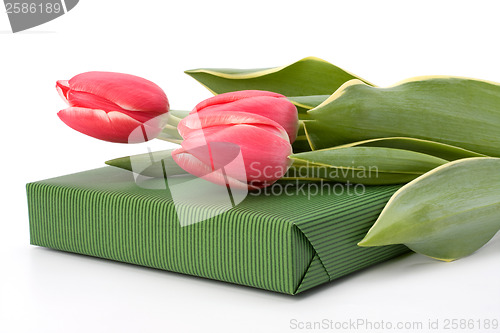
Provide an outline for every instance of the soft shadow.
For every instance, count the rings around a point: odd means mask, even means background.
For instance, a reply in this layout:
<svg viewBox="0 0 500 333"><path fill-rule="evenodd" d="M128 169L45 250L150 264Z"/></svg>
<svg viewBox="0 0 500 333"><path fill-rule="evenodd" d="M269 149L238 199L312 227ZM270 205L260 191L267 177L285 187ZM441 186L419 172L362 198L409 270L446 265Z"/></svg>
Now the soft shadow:
<svg viewBox="0 0 500 333"><path fill-rule="evenodd" d="M388 265L395 265L399 262L407 260L408 256L412 255L412 252L406 253L382 263L371 266L352 273L321 285L312 288L296 295L291 295L277 292L270 290L266 290L254 287L236 284L229 282L222 281L175 272L129 263L82 254L63 251L55 249L40 247L36 246L33 250L67 256L72 256L80 260L99 261L125 269L131 269L142 270L159 277L163 275L182 278L183 280L189 279L191 283L202 284L206 284L208 288L224 288L235 294L251 294L260 298L267 298L278 299L291 302L299 301L313 297L322 292L329 289L339 288L344 284L364 273L375 270L383 269Z"/></svg>
<svg viewBox="0 0 500 333"><path fill-rule="evenodd" d="M370 266L346 275L329 282L323 284L312 288L296 295L292 298L299 300L306 299L312 297L328 289L340 288L343 284L347 283L351 280L358 277L363 274L365 274L370 271L380 270L389 265L397 265L397 261L398 262L406 261L408 257L412 255L414 252L408 252L384 262Z"/></svg>

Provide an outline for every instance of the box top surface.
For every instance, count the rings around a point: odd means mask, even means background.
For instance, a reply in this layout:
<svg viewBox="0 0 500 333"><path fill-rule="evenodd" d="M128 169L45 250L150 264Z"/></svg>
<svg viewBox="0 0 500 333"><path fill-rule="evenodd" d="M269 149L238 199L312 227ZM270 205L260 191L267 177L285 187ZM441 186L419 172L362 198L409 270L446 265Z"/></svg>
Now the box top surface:
<svg viewBox="0 0 500 333"><path fill-rule="evenodd" d="M352 208L361 207L374 199L387 198L398 189L400 185L386 186L370 186L327 182L323 183L307 182L300 183L284 181L256 192L249 192L241 202L233 206L232 210L243 212L250 212L294 224L300 224L322 216L334 217L336 212L340 213L342 207L348 206ZM35 182L71 188L87 189L93 191L122 194L141 197L151 200L158 200L168 202L174 201L172 193L164 179L135 180L132 173L122 169L111 167L100 168ZM211 190L210 195L215 198L207 199L208 194L200 192L200 188L195 185L190 187L185 181L185 192L191 191L189 204L179 201L179 205L186 204L196 206L200 209L209 209L217 205L217 200L227 193L223 187L215 185ZM214 192L214 188L220 191Z"/></svg>

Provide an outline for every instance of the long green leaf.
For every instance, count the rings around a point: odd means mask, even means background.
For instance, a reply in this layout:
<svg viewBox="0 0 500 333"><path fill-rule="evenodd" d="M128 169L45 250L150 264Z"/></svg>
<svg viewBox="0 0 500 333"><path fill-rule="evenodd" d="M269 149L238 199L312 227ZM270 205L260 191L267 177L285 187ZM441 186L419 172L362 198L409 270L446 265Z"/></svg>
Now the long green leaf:
<svg viewBox="0 0 500 333"><path fill-rule="evenodd" d="M392 244L404 244L414 251L440 260L451 261L471 254L488 242L500 230L500 158L468 158L449 163L433 170L405 185L393 195L376 222L359 245L364 246L380 246Z"/></svg>
<svg viewBox="0 0 500 333"><path fill-rule="evenodd" d="M363 146L368 147L382 147L409 150L426 154L441 158L450 161L471 157L487 157L486 155L478 153L458 147L434 141L411 138L403 137L390 137L388 138L381 138L359 141L337 146L336 148L355 147L355 146L359 147Z"/></svg>
<svg viewBox="0 0 500 333"><path fill-rule="evenodd" d="M327 127L329 131L349 142L388 137L410 137L440 142L459 147L489 156L500 156L500 84L458 77L422 77L407 80L388 88L378 88L372 87L358 80L351 80L340 88L322 104L308 112L323 127ZM320 142L316 146L326 146Z"/></svg>
<svg viewBox="0 0 500 333"><path fill-rule="evenodd" d="M311 164L312 170L324 168L323 172L323 176L319 177L331 180L344 181L347 179L353 182L364 184L394 184L403 183L413 179L432 169L444 164L449 161L437 157L417 152L393 148L377 147L341 147L339 148L332 148L301 153L291 155L290 158L294 161ZM346 170L344 174L338 174L339 169ZM313 174L317 175L318 171Z"/></svg>
<svg viewBox="0 0 500 333"><path fill-rule="evenodd" d="M368 82L328 62L318 58L312 57L307 57L289 65L271 68L253 69L233 69L203 68L184 71L198 81L215 94L223 93L233 91L253 89L272 91L288 96L329 95L339 88L342 84L352 79L359 79L367 83Z"/></svg>
<svg viewBox="0 0 500 333"><path fill-rule="evenodd" d="M173 160L171 154L173 149L169 150L166 150L124 157L106 161L105 163L108 165L120 168L140 174L145 176L157 178L164 178L165 176L182 175L188 174Z"/></svg>
<svg viewBox="0 0 500 333"><path fill-rule="evenodd" d="M367 185L382 185L401 184L406 183L416 178L418 175L407 173L392 173L380 172L373 168L366 169L342 168L328 167L311 163L304 165L296 165L297 160L294 160L292 165L288 171L280 180L307 181L317 181L334 182L351 183Z"/></svg>
<svg viewBox="0 0 500 333"><path fill-rule="evenodd" d="M378 172L378 177L373 177L373 179L368 179L361 174L374 171L370 170L367 171L350 169L333 168L293 159L293 163L286 175L281 180L306 181L331 181L354 182L361 178L366 180L368 184L372 185L389 184L395 184L407 182L415 178L414 174L399 174ZM104 162L108 165L120 168L140 174L147 177L162 178L166 175L170 176L177 175L187 175L189 174L179 167L171 157L172 150L166 150L149 153L123 157Z"/></svg>

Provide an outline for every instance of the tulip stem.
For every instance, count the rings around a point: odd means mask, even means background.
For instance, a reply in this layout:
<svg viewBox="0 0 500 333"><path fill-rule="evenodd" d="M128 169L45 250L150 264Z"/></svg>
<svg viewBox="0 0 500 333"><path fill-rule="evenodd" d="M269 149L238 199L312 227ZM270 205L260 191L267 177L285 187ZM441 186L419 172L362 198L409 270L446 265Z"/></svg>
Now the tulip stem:
<svg viewBox="0 0 500 333"><path fill-rule="evenodd" d="M169 142L177 144L181 144L183 140L181 139L177 139L171 138L164 136L161 135L155 138L160 140Z"/></svg>

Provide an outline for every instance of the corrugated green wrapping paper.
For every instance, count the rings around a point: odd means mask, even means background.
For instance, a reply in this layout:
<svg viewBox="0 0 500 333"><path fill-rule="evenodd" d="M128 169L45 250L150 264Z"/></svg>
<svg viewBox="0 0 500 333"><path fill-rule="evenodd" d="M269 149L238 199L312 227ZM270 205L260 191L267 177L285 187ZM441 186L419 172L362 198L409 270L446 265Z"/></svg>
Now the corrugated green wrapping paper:
<svg viewBox="0 0 500 333"><path fill-rule="evenodd" d="M305 191L297 191L292 195L250 195L241 203L229 211L204 221L187 226L180 226L169 191L144 189L138 186L129 172L110 167L107 167L27 184L30 224L31 244L177 272L290 294L295 294L361 269L397 256L409 250L402 245L367 248L358 247L356 243L362 239L398 186L367 186L363 195L329 194L308 195ZM193 206L193 215L197 210L211 208Z"/></svg>

